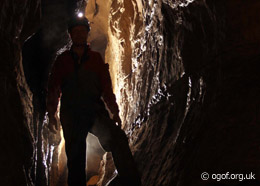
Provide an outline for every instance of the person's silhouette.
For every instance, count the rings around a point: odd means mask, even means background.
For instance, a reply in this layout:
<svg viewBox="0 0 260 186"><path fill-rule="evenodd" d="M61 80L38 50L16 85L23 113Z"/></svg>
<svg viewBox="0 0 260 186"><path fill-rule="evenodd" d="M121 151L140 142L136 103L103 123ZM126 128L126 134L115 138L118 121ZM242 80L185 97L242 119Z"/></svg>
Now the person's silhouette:
<svg viewBox="0 0 260 186"><path fill-rule="evenodd" d="M63 130L65 141L65 148L67 157L68 175L68 182L69 186L86 186L85 166L86 154L86 138L89 132L97 136L104 150L112 152L114 162L118 172L118 177L122 185L128 185L135 186L142 185L128 144L128 140L123 130L121 130L121 121L119 115L119 111L115 96L112 90L112 86L108 66L103 60L100 54L91 50L87 43L87 39L90 28L88 20L85 17L72 19L69 24L68 28L73 44L70 50L66 51L57 57L49 80L47 102L47 110L49 118L49 128L53 133L58 129L57 106L61 96L60 120ZM110 118L105 106L104 101L108 108L113 115L113 119Z"/></svg>

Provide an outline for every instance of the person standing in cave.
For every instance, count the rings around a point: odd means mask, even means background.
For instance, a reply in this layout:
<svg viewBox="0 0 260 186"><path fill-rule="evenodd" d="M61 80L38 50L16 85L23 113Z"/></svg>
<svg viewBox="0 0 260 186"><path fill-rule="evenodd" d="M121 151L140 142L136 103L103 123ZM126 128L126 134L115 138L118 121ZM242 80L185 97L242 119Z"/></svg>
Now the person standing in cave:
<svg viewBox="0 0 260 186"><path fill-rule="evenodd" d="M138 186L142 184L130 150L128 144L128 140L124 132L121 128L121 121L119 115L119 111L115 96L112 90L112 86L108 66L103 60L100 54L91 50L87 43L88 34L90 30L89 21L85 17L81 18L75 18L70 21L68 25L68 30L73 44L71 48L58 56L54 64L49 80L47 102L47 109L49 120L49 130L55 133L58 129L58 124L57 109L60 97L61 98L60 119L64 135L65 143L65 148L67 157L68 177L68 186L86 186L85 166L86 160L86 138L89 132L97 136L104 150L112 152L114 162L118 172L118 178L121 185ZM113 115L113 119L110 119L109 113L106 109L104 101L108 108Z"/></svg>

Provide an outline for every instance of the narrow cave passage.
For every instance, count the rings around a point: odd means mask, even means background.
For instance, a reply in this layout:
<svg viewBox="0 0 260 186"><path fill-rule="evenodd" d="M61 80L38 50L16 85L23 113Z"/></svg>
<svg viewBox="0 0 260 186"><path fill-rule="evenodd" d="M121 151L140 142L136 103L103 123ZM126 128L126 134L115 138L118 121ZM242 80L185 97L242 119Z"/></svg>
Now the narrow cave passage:
<svg viewBox="0 0 260 186"><path fill-rule="evenodd" d="M49 75L55 59L72 44L67 31L68 20L80 12L90 20L91 31L88 40L92 49L100 53L104 61L108 64L114 93L119 107L123 130L127 136L130 147L144 186L194 186L198 185L209 186L260 186L259 144L260 100L259 76L260 46L259 2L255 0L250 1L238 0L174 0L115 0L78 0L26 1L21 7L21 2L4 0L0 5L1 10L0 17L0 93L1 97L0 110L0 146L2 150L0 154L0 177L1 185L20 186L66 186L68 174L63 133L61 127L56 135L48 130L49 119L46 114L46 98ZM111 153L105 153L97 139L89 133L87 141L87 156L86 185L106 185L117 174ZM112 182L110 186L120 186Z"/></svg>
<svg viewBox="0 0 260 186"><path fill-rule="evenodd" d="M54 14L55 8L62 8L62 5L56 4L50 4L46 3L45 12L52 13L44 18L45 22L42 28L29 38L25 42L23 46L23 66L26 80L33 95L33 116L34 118L32 127L35 140L35 144L37 149L34 155L33 170L31 178L36 185L43 185L47 184L54 185L66 185L67 176L68 172L66 164L67 159L65 153L65 147L62 128L57 135L51 133L47 128L48 122L48 118L45 113L46 109L45 106L47 85L48 81L48 76L54 60L62 51L69 48L71 44L67 34L64 20L60 20L56 18L56 22L49 22L48 19L53 18ZM124 54L129 55L122 47L122 41L118 42L118 38L115 37L116 33L112 33L109 27L109 23L115 24L109 18L111 2L103 3L95 1L89 1L83 13L89 20L91 24L91 31L88 40L92 50L99 52L104 60L110 59L109 64L112 68L110 68L111 75L114 87L117 87L118 82L118 72L123 71L122 75L127 76L125 73L130 71L129 68L131 60L126 61L123 66L115 63L121 63L122 58L126 58ZM89 133L87 140L87 167L86 171L87 177L87 182L99 181L96 177L100 177L101 161L105 152L96 138ZM111 176L103 180L103 184L113 177L115 169L111 158L111 154L106 154L106 159L110 161L111 170L106 170L106 175ZM73 13L76 15L85 8L81 7ZM123 37L130 37L128 35ZM118 59L114 60L116 56Z"/></svg>

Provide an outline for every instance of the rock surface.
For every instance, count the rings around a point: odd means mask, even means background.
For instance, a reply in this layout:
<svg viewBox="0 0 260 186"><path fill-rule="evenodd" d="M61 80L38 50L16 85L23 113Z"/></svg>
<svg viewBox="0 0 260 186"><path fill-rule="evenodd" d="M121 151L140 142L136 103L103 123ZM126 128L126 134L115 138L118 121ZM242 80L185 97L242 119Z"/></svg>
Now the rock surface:
<svg viewBox="0 0 260 186"><path fill-rule="evenodd" d="M112 179L116 177L117 175L117 174L114 163L113 162L113 158L111 153L105 153L101 162L100 163L99 175L99 179L97 183L97 186L101 186L108 185Z"/></svg>
<svg viewBox="0 0 260 186"><path fill-rule="evenodd" d="M48 69L51 65L53 59L57 49L68 42L64 37L60 42L55 35L55 28L60 28L66 30L66 19L62 19L68 14L66 11L70 12L76 2L70 3L72 6L67 6L67 2L57 1L45 1L42 3L39 1L9 1L3 0L0 4L1 11L0 22L0 36L1 40L0 49L1 68L0 76L1 100L0 121L1 127L0 140L2 151L0 158L1 169L0 170L1 185L22 185L50 185L51 181L49 180L51 167L55 168L57 147L61 137L50 134L46 127L47 121L45 117L45 89L48 73ZM60 30L56 30L56 36L61 37ZM56 19L49 19L52 15ZM59 26L53 27L57 24Z"/></svg>
<svg viewBox="0 0 260 186"><path fill-rule="evenodd" d="M95 48L104 55L104 60L110 64L110 70L124 128L129 138L130 145L142 177L143 186L188 186L247 185L251 186L260 185L260 164L259 160L260 154L260 88L259 83L260 39L259 2L255 0L248 1L240 0L151 0L147 1L135 0L106 1L103 5L100 0L92 1L88 0L93 9L87 8L94 32L90 39L93 44L100 43ZM41 5L39 1L11 1L3 0L0 4L1 11L0 22L0 50L0 89L1 100L0 115L0 144L1 148L0 163L1 185L58 185L58 177L60 135L50 135L44 124L44 108L39 106L43 98L41 93L44 88L44 72L32 74L33 69L40 70L39 65L31 66L30 60L22 65L21 49L27 38L37 31L41 19L44 28L29 40L50 50L43 50L42 56L49 56L47 64L38 64L47 69L55 57L56 51L69 42L63 34L57 35L61 29L65 30L65 20L55 15L57 6L72 14L76 6L76 2L66 1L67 6L62 5L63 1L45 1ZM212 174L221 174L229 172L231 174L254 173L256 180L214 180L202 181L201 172ZM57 25L55 32L49 32L48 25ZM40 10L44 6L45 15L51 16L42 18ZM43 34L40 45L37 40L38 34ZM55 22L49 17L56 18L61 22ZM41 79L34 79L35 75ZM81 4L85 1L76 1Z"/></svg>
<svg viewBox="0 0 260 186"><path fill-rule="evenodd" d="M115 58L120 69L114 73L117 78L115 84L126 131L129 135L132 149L142 175L143 185L218 185L243 184L238 180L222 180L221 183L214 180L202 181L201 173L206 171L210 173L254 173L259 181L259 136L259 90L258 82L259 56L259 38L258 29L260 28L258 9L260 4L256 1L215 1L211 0L181 1L154 0L147 2L142 1L142 19L136 19L139 11L135 8L139 1L132 1L131 5L126 6L126 1L122 1L112 4L110 27L112 38L116 36L118 41L122 41L118 47L122 47L121 54ZM133 27L139 21L142 21L141 28ZM122 68L128 66L132 67L130 72ZM255 184L246 180L245 185ZM128 27L121 28L125 23ZM135 33L130 37L129 32ZM131 44L127 44L130 38Z"/></svg>
<svg viewBox="0 0 260 186"><path fill-rule="evenodd" d="M33 131L32 100L32 95L26 83L22 66L21 45L27 37L31 35L38 26L37 22L40 18L40 1L23 1L18 3L14 1L5 1L5 0L0 3L1 10L0 23L0 51L1 58L0 77L1 102L0 113L0 123L1 127L0 134L0 144L1 148L0 163L0 175L1 185L31 185L30 172L33 162L33 158L35 151L35 142L32 131ZM25 26L29 24L30 28Z"/></svg>

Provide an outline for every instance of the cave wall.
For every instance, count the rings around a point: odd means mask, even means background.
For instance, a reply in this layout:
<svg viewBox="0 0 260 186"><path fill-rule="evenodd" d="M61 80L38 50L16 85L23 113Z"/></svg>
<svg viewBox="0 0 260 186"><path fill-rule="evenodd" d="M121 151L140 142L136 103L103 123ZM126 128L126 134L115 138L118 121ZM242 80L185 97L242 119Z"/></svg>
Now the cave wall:
<svg viewBox="0 0 260 186"><path fill-rule="evenodd" d="M105 60L109 63L114 88L120 108L120 115L123 121L123 127L129 137L131 148L139 168L144 186L159 185L176 185L180 186L201 185L259 185L259 154L260 91L259 82L259 58L260 26L259 13L260 3L256 0L247 1L239 0L158 0L144 1L138 0L122 1L107 1L104 5L105 9L99 8L103 15L109 15L100 19L90 13L90 20L95 23L100 22L99 35L101 40L90 39L92 43L103 43L95 48L104 55ZM41 12L41 6L40 1L31 1L17 2L4 0L0 2L1 15L0 19L1 57L0 79L1 93L0 122L1 126L0 135L1 150L0 161L0 179L2 185L35 185L35 180L30 176L37 170L35 160L37 149L36 137L42 134L45 139L50 138L34 128L44 123L35 120L35 113L39 115L39 110L35 110L33 99L33 93L26 83L21 58L21 47L26 39L38 29ZM254 173L257 180L241 182L237 180L227 180L219 182L215 180L202 181L200 175L204 171L211 173ZM52 170L52 177L57 176L57 152L53 149L57 140L51 141L52 147L47 139L42 146L53 150L42 152L47 158L56 157L42 162L48 164L44 170L48 171ZM67 42L67 40L58 40L51 34L46 34L47 47L59 42L52 54ZM48 183L46 173L39 175L44 177L42 184L57 184L55 179ZM68 1L68 12L74 13L75 5L72 1ZM99 5L102 1L95 1L94 6ZM45 1L54 7L57 4ZM108 48L102 48L106 43Z"/></svg>
<svg viewBox="0 0 260 186"><path fill-rule="evenodd" d="M122 125L124 126L127 117L131 117L132 114L134 114L132 107L139 108L140 105L136 101L137 105L132 104L134 94L130 91L132 86L129 80L132 78L132 74L136 71L137 65L141 63L139 54L142 50L142 45L144 41L143 36L143 17L142 13L143 9L142 2L139 0L135 0L131 1L110 1L110 9L108 19L108 42L106 50L106 60L110 66L110 72L112 80L114 92L116 94L117 102L119 106L120 110L120 114L122 121ZM132 109L129 113L128 109ZM137 69L137 73L139 72Z"/></svg>
<svg viewBox="0 0 260 186"><path fill-rule="evenodd" d="M48 76L48 72L57 54L57 51L68 44L67 23L68 15L75 15L75 10L85 2L81 1L38 1L4 1L0 2L1 15L0 18L0 34L1 42L0 47L1 71L0 76L1 96L0 125L1 123L0 144L2 148L0 158L0 177L1 185L51 185L55 184L56 179L49 179L57 176L57 163L58 145L61 137L50 133L46 127L48 120L45 115L45 105L46 87Z"/></svg>
<svg viewBox="0 0 260 186"><path fill-rule="evenodd" d="M94 0L89 0L85 9L85 15L88 19L90 23L91 29L90 34L89 32L88 42L90 45L92 50L97 51L100 53L104 60L105 60L105 52L107 44L108 32L108 17L110 8L109 3L110 5L110 1Z"/></svg>
<svg viewBox="0 0 260 186"><path fill-rule="evenodd" d="M0 180L2 185L31 185L30 174L30 169L33 162L32 158L34 154L35 143L32 132L33 125L32 112L32 95L26 83L22 65L21 46L25 39L33 33L39 25L36 21L39 21L40 17L40 1L25 1L19 2L19 5L12 1L1 1L0 5L1 9L0 24L1 29L0 36L1 40L0 49L1 68L0 72L1 76L1 101L0 120L1 128L0 137L1 149L0 162L1 166L0 171ZM29 23L30 28L26 27Z"/></svg>
<svg viewBox="0 0 260 186"><path fill-rule="evenodd" d="M124 123L124 128L130 139L130 144L142 176L143 185L231 185L236 185L240 184L249 185L259 184L259 135L259 87L257 83L259 79L257 72L259 68L259 22L259 1L219 1L209 0L181 1L155 0L153 1L114 1L111 5L109 25L109 44L107 50L112 52L107 53L115 62L112 70L114 86L120 108L120 113ZM246 180L242 183L238 180L227 180L219 182L211 179L204 182L201 178L201 173L205 171L211 173L255 173L257 180ZM142 7L140 11L136 8L138 4ZM132 27L141 23L141 27ZM137 18L139 14L141 18Z"/></svg>

